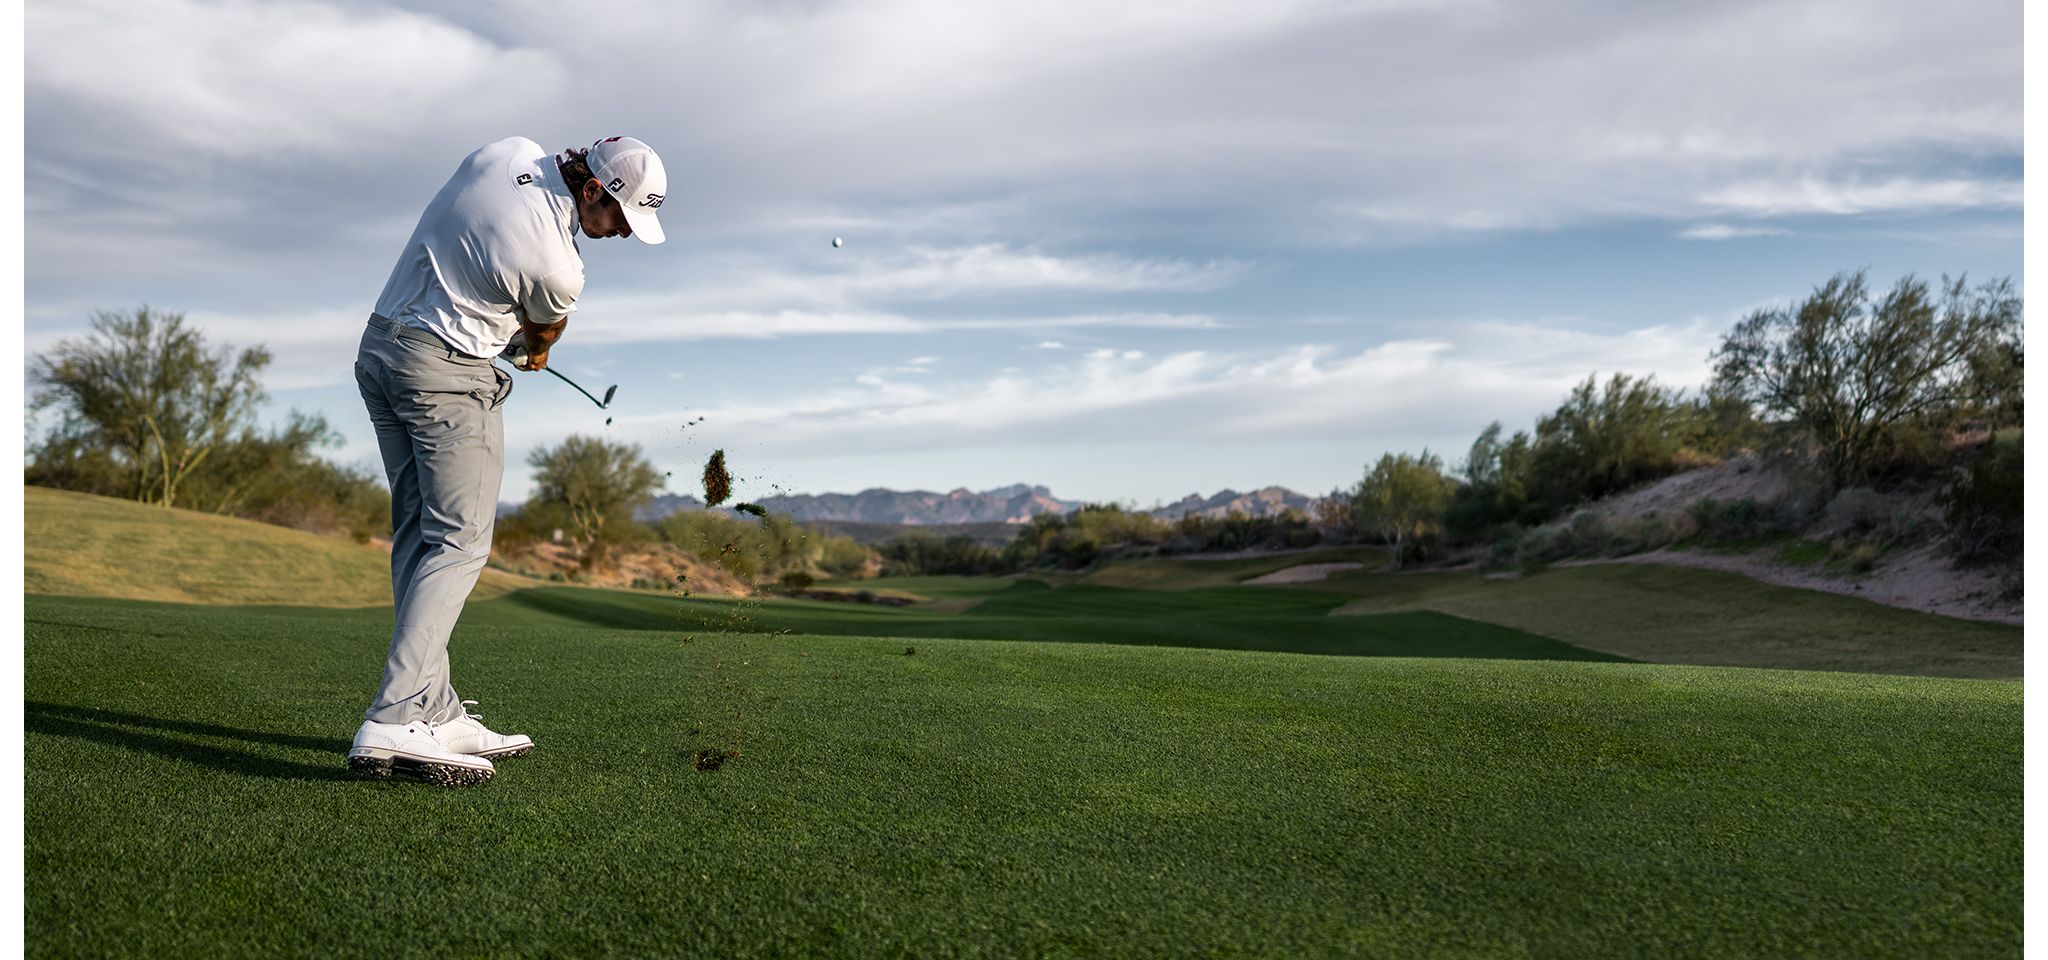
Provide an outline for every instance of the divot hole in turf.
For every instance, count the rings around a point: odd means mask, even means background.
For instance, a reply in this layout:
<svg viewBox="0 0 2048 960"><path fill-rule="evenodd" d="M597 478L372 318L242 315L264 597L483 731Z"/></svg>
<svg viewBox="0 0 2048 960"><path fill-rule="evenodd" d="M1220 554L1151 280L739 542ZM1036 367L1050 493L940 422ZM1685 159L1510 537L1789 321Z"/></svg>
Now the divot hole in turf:
<svg viewBox="0 0 2048 960"><path fill-rule="evenodd" d="M737 759L740 755L739 751L731 749L708 748L696 750L693 763L696 770L703 772L716 772L729 760Z"/></svg>

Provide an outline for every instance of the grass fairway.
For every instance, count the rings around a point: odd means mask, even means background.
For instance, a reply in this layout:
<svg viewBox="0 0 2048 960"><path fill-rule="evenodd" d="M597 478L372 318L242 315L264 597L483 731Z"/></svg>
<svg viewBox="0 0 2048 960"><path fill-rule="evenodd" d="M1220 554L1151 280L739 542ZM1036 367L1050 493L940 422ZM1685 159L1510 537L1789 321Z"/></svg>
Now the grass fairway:
<svg viewBox="0 0 2048 960"><path fill-rule="evenodd" d="M1394 612L1432 610L1532 632L1584 648L1651 662L1768 667L2015 680L2023 675L2023 628L1933 615L1828 593L1774 586L1734 574L1641 564L1607 564L1557 568L1517 579L1489 580L1464 572L1371 576L1348 572L1303 588L1353 598L1332 613L1380 618Z"/></svg>
<svg viewBox="0 0 2048 960"><path fill-rule="evenodd" d="M981 581L993 590L965 613L813 601L682 600L662 595L567 587L531 588L470 607L463 622L511 626L539 622L681 632L685 637L723 632L788 633L916 639L966 638L1064 643L1131 644L1363 656L1416 656L1617 661L1624 658L1563 643L1533 633L1431 611L1401 611L1378 616L1333 618L1327 614L1346 600L1325 593L1249 588L1225 588L1168 593L1075 585L1054 590L1036 581Z"/></svg>
<svg viewBox="0 0 2048 960"><path fill-rule="evenodd" d="M26 947L32 956L514 955L1309 956L1978 956L2016 953L2021 935L2021 686L2011 683L1590 662L1331 657L1099 644L920 639L909 656L902 639L601 626L503 598L475 607L454 641L459 686L501 728L534 733L540 748L475 791L350 779L339 760L381 663L389 620L350 611L258 610L32 596L26 598ZM999 593L991 621L1043 621L1053 592ZM737 744L744 756L712 774L690 769L692 750ZM814 604L813 622L853 629L851 604ZM1262 620L1240 611L1239 629L1286 630L1283 599ZM1114 591L1073 595L1075 602L1136 602ZM584 603L624 621L640 607Z"/></svg>

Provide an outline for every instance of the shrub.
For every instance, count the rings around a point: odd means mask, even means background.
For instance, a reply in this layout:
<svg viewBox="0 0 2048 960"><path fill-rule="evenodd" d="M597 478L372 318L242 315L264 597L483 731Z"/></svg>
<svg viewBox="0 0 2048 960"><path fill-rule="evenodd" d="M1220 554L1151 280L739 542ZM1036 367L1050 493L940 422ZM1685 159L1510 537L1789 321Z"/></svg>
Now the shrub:
<svg viewBox="0 0 2048 960"><path fill-rule="evenodd" d="M1612 536L1609 550L1616 555L1625 555L1655 550L1674 542L1677 538L1672 525L1668 518L1654 513L1634 518L1618 525Z"/></svg>
<svg viewBox="0 0 2048 960"><path fill-rule="evenodd" d="M1568 547L1573 555L1603 554L1609 546L1611 538L1608 524L1597 514L1587 511L1581 511L1572 515L1567 525Z"/></svg>
<svg viewBox="0 0 2048 960"><path fill-rule="evenodd" d="M920 533L891 539L876 548L883 562L883 575L888 576L947 574L971 576L1007 572L1009 568L1004 553L981 543L970 536L958 535L941 539Z"/></svg>
<svg viewBox="0 0 2048 960"><path fill-rule="evenodd" d="M1482 563L1482 568L1491 570L1504 568L1513 564L1517 554L1517 541L1510 535L1495 540L1486 559Z"/></svg>
<svg viewBox="0 0 2048 960"><path fill-rule="evenodd" d="M1567 527L1556 525L1547 525L1529 529L1522 536L1516 548L1525 570L1533 564L1546 564L1572 555L1572 537Z"/></svg>
<svg viewBox="0 0 2048 960"><path fill-rule="evenodd" d="M1869 487L1852 487L1836 495L1826 508L1826 520L1830 532L1855 536L1863 536L1875 531L1889 519L1891 512L1889 501Z"/></svg>
<svg viewBox="0 0 2048 960"><path fill-rule="evenodd" d="M2012 561L2021 557L2023 541L2024 484L2023 477L2023 439L2020 431L2002 431L1979 449L1944 492L1944 512L1949 527L1948 542L1958 559L1968 562Z"/></svg>
<svg viewBox="0 0 2048 960"><path fill-rule="evenodd" d="M1689 506L1688 513L1698 529L1700 538L1712 542L1722 542L1752 539L1770 533L1773 527L1767 509L1751 497L1732 501L1717 501L1711 498L1705 498Z"/></svg>
<svg viewBox="0 0 2048 960"><path fill-rule="evenodd" d="M817 552L815 563L819 571L829 577L840 578L866 576L871 560L876 556L875 552L850 537L833 535L811 537L810 542L815 545Z"/></svg>
<svg viewBox="0 0 2048 960"><path fill-rule="evenodd" d="M793 591L801 591L810 588L815 582L811 575L801 570L792 570L784 573L780 578L780 582L783 587Z"/></svg>

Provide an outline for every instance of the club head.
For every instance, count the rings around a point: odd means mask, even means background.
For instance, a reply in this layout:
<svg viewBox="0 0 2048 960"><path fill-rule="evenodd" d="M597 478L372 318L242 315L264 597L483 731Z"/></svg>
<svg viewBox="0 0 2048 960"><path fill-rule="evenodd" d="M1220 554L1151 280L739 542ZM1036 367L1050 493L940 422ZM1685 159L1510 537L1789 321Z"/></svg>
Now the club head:
<svg viewBox="0 0 2048 960"><path fill-rule="evenodd" d="M599 405L601 409L608 409L609 405L612 400L617 388L617 384L608 387Z"/></svg>

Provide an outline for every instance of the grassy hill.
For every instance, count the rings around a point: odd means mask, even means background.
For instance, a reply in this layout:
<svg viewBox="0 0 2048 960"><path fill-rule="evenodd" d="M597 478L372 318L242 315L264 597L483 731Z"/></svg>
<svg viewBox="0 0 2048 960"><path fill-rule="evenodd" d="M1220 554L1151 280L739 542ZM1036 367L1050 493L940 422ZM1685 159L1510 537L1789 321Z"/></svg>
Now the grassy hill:
<svg viewBox="0 0 2048 960"><path fill-rule="evenodd" d="M32 486L24 492L24 577L26 593L213 604L285 604L314 607L388 607L391 602L389 554L380 548L237 518ZM533 583L495 570L485 570L472 600L488 599Z"/></svg>

